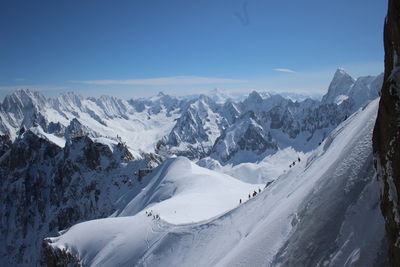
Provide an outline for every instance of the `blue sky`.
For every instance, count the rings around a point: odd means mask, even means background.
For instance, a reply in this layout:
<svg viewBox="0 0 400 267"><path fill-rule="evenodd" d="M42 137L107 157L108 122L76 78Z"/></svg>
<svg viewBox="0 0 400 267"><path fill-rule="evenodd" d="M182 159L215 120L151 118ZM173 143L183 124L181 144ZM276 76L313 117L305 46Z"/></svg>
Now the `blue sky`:
<svg viewBox="0 0 400 267"><path fill-rule="evenodd" d="M40 90L50 95L65 91L77 91L84 95L108 94L126 98L151 95L161 90L173 94L182 94L207 91L217 87L233 91L257 90L292 91L306 93L325 92L336 68L343 67L353 76L375 75L383 71L383 24L387 3L383 0L280 0L199 0L195 1L155 0L108 1L96 0L44 1L0 0L0 96L16 88L28 88Z"/></svg>

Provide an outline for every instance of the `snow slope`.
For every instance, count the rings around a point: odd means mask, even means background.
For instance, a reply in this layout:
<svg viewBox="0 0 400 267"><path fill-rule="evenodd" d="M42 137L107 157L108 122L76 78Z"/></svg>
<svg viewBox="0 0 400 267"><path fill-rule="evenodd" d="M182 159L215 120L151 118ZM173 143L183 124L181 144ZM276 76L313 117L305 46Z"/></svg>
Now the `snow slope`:
<svg viewBox="0 0 400 267"><path fill-rule="evenodd" d="M138 241L134 248L126 248L125 252L131 256L135 255L134 251L140 253L148 248L157 234L157 230L152 228L155 222L168 225L179 225L207 220L239 205L239 199L245 200L249 194L263 185L246 184L227 175L222 174L200 167L183 157L169 159L145 179L152 181L122 209L117 211L113 216L119 216L115 218L110 218L92 221L76 225L66 232L66 240L62 240L63 244L78 239L79 244L75 251L88 250L80 245L91 247L95 245L94 250L85 255L85 259L95 265L101 264L114 265L110 260L102 257L115 246L122 246L121 242L126 243L130 239ZM146 212L160 216L162 220L156 220L151 216L147 216ZM95 252L101 249L102 253ZM81 234L82 229L86 234ZM98 229L97 224L101 225ZM123 203L124 199L119 201Z"/></svg>
<svg viewBox="0 0 400 267"><path fill-rule="evenodd" d="M175 224L180 224L200 221L213 217L237 206L240 198L243 200L247 198L247 195L263 185L257 184L247 184L237 180L227 175L218 173L198 166L186 158L182 157L170 159L165 162L146 179L151 181L149 185L145 188L122 209L115 212L119 216L132 216L140 212L139 216L143 216L146 211L152 210L154 214L159 214L163 220Z"/></svg>
<svg viewBox="0 0 400 267"><path fill-rule="evenodd" d="M219 172L227 174L247 183L257 184L270 182L288 171L289 165L296 161L296 165L299 157L302 160L306 160L310 153L305 153L296 151L291 147L289 147L278 151L274 154L266 157L260 161L256 162L244 162L236 165L232 164L221 165L218 161L209 157L202 159L197 162L198 165Z"/></svg>
<svg viewBox="0 0 400 267"><path fill-rule="evenodd" d="M381 246L385 242L384 225L379 208L378 187L372 160L371 135L376 116L378 100L376 100L339 125L312 154L307 161L302 161L278 178L259 195L236 208L220 216L196 223L180 225L172 224L162 220L152 220L141 212L134 216L111 218L86 222L74 226L60 236L47 240L53 249L64 249L77 258L85 265L96 266L288 266L372 266L376 263L380 264L386 250ZM179 159L174 172L188 174L193 166L183 159Z"/></svg>

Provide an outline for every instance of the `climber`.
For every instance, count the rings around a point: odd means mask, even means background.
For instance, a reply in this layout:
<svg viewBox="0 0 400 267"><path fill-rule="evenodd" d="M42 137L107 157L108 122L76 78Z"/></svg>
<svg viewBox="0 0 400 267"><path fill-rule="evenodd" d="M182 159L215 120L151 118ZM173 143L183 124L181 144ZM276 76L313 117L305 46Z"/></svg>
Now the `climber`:
<svg viewBox="0 0 400 267"><path fill-rule="evenodd" d="M299 156L298 158L298 162L300 162L301 161Z"/></svg>
<svg viewBox="0 0 400 267"><path fill-rule="evenodd" d="M271 184L272 184L273 181L270 181L266 183L265 188L266 188Z"/></svg>
<svg viewBox="0 0 400 267"><path fill-rule="evenodd" d="M242 203L242 199L240 199L239 202L240 205Z"/></svg>
<svg viewBox="0 0 400 267"><path fill-rule="evenodd" d="M259 194L261 191L261 189L259 187L258 190Z"/></svg>
<svg viewBox="0 0 400 267"><path fill-rule="evenodd" d="M255 190L253 193L253 197L254 197L258 194L257 193Z"/></svg>
<svg viewBox="0 0 400 267"><path fill-rule="evenodd" d="M251 197L250 193L248 196L249 200Z"/></svg>

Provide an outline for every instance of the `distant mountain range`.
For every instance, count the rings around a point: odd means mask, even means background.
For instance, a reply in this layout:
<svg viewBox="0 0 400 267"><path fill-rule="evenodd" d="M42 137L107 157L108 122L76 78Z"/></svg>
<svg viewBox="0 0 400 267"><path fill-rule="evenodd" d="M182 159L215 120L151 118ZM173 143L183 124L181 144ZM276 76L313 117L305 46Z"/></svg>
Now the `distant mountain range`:
<svg viewBox="0 0 400 267"><path fill-rule="evenodd" d="M75 93L68 93L52 98L48 98L39 93L28 90L19 90L5 97L0 107L0 202L4 203L0 207L2 241L0 247L0 266L16 265L31 266L39 263L41 258L42 239L47 236L54 236L60 231L82 221L109 216L125 205L151 182L143 177L167 158L185 156L192 160L209 159L224 165L258 161L283 149L291 147L296 151L308 152L318 147L336 127L369 102L378 97L383 75L352 78L340 68L335 74L327 93L321 100L308 98L297 102L291 97L268 93L253 92L243 98L235 98L215 89L210 95L203 95L178 98L161 93L151 98L124 100L109 96L85 98Z"/></svg>
<svg viewBox="0 0 400 267"><path fill-rule="evenodd" d="M362 77L354 79L343 70L338 68L327 92L321 101L308 98L298 101L292 101L303 97L289 94L282 96L278 94L252 92L247 96L236 97L221 90L215 89L210 94L179 98L160 93L156 97L126 100L108 96L84 98L74 93L66 93L54 98L47 98L39 93L26 90L20 90L6 97L0 107L0 134L8 136L12 140L16 139L21 128L28 129L40 127L45 136L52 140L67 141L69 137L85 134L107 144L116 144L121 141L126 143L132 154L139 158L142 153L152 152L181 155L194 159L210 156L224 163L231 162L254 161L285 147L291 146L300 151L309 151L316 147L337 125L365 103L376 98L383 79L383 75Z"/></svg>

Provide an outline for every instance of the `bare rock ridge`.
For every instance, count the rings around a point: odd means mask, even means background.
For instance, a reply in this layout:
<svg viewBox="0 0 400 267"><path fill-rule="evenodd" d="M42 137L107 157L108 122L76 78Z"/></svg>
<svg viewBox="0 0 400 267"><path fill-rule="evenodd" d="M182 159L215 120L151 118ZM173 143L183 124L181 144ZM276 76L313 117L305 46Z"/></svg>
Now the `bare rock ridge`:
<svg viewBox="0 0 400 267"><path fill-rule="evenodd" d="M398 57L400 54L400 0L389 0L387 17L385 22L384 31L385 67L384 79L376 124L374 129L373 142L373 147L377 166L378 176L381 182L381 209L386 221L386 229L389 241L389 250L390 256L393 266L400 266L400 203L399 199L400 193L400 63Z"/></svg>

